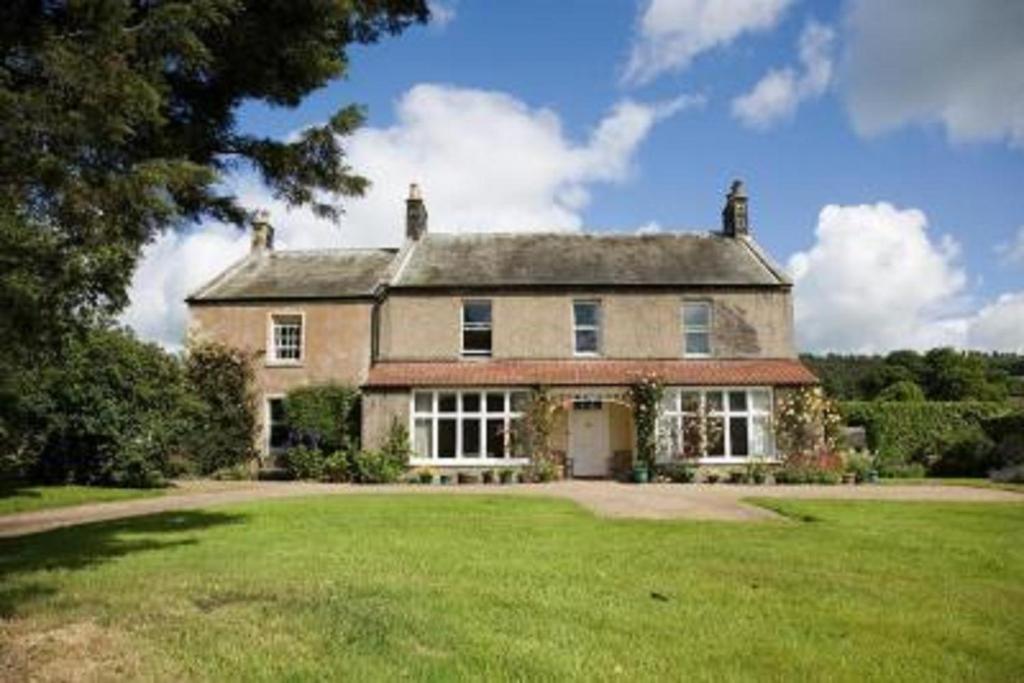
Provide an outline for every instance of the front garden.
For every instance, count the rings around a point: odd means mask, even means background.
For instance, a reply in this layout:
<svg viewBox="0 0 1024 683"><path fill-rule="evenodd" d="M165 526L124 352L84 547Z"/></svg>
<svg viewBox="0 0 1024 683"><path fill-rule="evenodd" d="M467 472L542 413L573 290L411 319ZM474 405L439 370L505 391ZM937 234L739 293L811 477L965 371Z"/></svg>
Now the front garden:
<svg viewBox="0 0 1024 683"><path fill-rule="evenodd" d="M1024 505L777 501L769 505L793 521L775 523L618 521L595 517L569 502L504 496L344 496L300 499L188 512L72 528L0 543L0 679L13 680L74 678L78 680L607 680L1015 680L1024 668L1024 625L1019 608L1024 602Z"/></svg>

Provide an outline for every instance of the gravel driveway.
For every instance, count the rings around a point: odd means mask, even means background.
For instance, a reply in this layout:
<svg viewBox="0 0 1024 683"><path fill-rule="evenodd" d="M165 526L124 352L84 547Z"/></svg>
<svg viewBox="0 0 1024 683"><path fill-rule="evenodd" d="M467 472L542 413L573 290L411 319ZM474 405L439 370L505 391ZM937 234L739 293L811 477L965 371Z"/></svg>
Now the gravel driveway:
<svg viewBox="0 0 1024 683"><path fill-rule="evenodd" d="M237 503L314 495L465 495L469 494L546 496L570 499L602 516L645 519L689 519L753 521L779 518L773 512L744 502L749 497L968 502L1024 502L1024 495L1002 490L953 486L771 486L653 484L641 486L604 481L568 481L548 484L504 486L486 485L428 486L397 485L375 486L336 485L292 482L184 482L166 496L119 502L102 503L0 516L0 537L21 536L62 527L179 510L188 510Z"/></svg>

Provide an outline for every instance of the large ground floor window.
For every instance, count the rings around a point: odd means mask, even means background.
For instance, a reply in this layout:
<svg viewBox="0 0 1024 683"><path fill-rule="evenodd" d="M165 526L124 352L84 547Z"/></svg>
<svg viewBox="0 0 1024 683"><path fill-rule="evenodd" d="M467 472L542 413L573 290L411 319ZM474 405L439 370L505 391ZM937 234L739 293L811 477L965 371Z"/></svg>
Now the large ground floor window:
<svg viewBox="0 0 1024 683"><path fill-rule="evenodd" d="M454 390L414 391L412 398L412 438L415 458L446 463L465 461L477 462L487 459L507 459L512 457L510 436L529 399L529 392L518 390L458 391Z"/></svg>
<svg viewBox="0 0 1024 683"><path fill-rule="evenodd" d="M753 457L766 458L774 456L774 441L772 435L772 396L770 388L666 388L658 431L659 457L665 460L693 458L711 461L725 460L738 461Z"/></svg>

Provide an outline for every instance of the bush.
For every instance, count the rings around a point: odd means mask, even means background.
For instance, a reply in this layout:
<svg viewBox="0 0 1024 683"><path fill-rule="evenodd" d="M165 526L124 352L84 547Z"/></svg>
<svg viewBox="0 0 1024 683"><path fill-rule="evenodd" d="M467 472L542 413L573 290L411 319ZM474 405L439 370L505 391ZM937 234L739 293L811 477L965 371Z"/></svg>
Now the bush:
<svg viewBox="0 0 1024 683"><path fill-rule="evenodd" d="M862 452L852 452L847 455L845 461L845 471L854 474L857 482L864 482L868 480L871 472L875 469L874 461L870 454Z"/></svg>
<svg viewBox="0 0 1024 683"><path fill-rule="evenodd" d="M883 463L879 468L879 473L881 477L903 479L913 479L925 477L927 471L925 467L922 463L912 462L914 463Z"/></svg>
<svg viewBox="0 0 1024 683"><path fill-rule="evenodd" d="M968 476L987 476L989 471L996 468L998 464L994 460L995 443L979 428L975 428L953 435L947 443L941 443L936 446L937 456L930 461L928 466L929 474L941 477Z"/></svg>
<svg viewBox="0 0 1024 683"><path fill-rule="evenodd" d="M25 385L19 398L19 424L33 436L22 443L20 457L31 479L47 482L143 487L162 486L172 458L182 452L189 427L188 415L194 408L180 361L155 345L137 341L129 330L95 330L69 340L62 365L39 370L33 382Z"/></svg>
<svg viewBox="0 0 1024 683"><path fill-rule="evenodd" d="M670 462L668 463L660 463L655 466L655 472L658 478L667 480L673 483L689 483L694 481L696 474L695 468L690 463L682 462Z"/></svg>
<svg viewBox="0 0 1024 683"><path fill-rule="evenodd" d="M989 420L1006 415L1011 410L1006 403L960 402L843 402L840 407L847 424L865 426L869 448L878 454L878 465L880 470L912 462L926 463L940 457L943 447L957 441L962 435L980 428Z"/></svg>
<svg viewBox="0 0 1024 683"><path fill-rule="evenodd" d="M334 483L343 483L351 480L351 458L349 454L343 451L335 451L324 458L322 480Z"/></svg>
<svg viewBox="0 0 1024 683"><path fill-rule="evenodd" d="M992 439L995 444L992 455L993 464L996 469L1006 468L1015 465L1024 464L1024 411L989 420L984 423L983 427L987 435Z"/></svg>
<svg viewBox="0 0 1024 683"><path fill-rule="evenodd" d="M775 473L775 479L778 483L797 484L837 484L841 482L844 469L843 459L837 454L826 451L813 454L796 454L786 457L782 465Z"/></svg>
<svg viewBox="0 0 1024 683"><path fill-rule="evenodd" d="M382 451L358 451L351 457L351 476L353 481L366 484L389 483L397 481L405 470L405 463L397 460L393 456Z"/></svg>
<svg viewBox="0 0 1024 683"><path fill-rule="evenodd" d="M882 402L919 402L925 400L925 395L923 390L916 382L909 380L900 380L886 387L877 395L876 400Z"/></svg>
<svg viewBox="0 0 1024 683"><path fill-rule="evenodd" d="M210 475L212 479L222 481L243 481L252 479L252 472L245 463L218 469Z"/></svg>
<svg viewBox="0 0 1024 683"><path fill-rule="evenodd" d="M528 467L527 474L530 481L545 483L559 479L560 474L559 465L549 460L545 459L532 461Z"/></svg>
<svg viewBox="0 0 1024 683"><path fill-rule="evenodd" d="M991 481L1001 483L1019 483L1024 484L1024 464L1016 464L991 472L989 476Z"/></svg>
<svg viewBox="0 0 1024 683"><path fill-rule="evenodd" d="M282 458L282 465L293 479L319 481L324 478L327 458L320 450L299 445L285 452Z"/></svg>
<svg viewBox="0 0 1024 683"><path fill-rule="evenodd" d="M246 352L217 343L198 343L189 348L185 363L187 382L197 401L195 409L190 416L190 435L188 445L188 456L193 462L196 473L205 475L224 469L246 464L258 456L254 441L258 423L254 385L253 356Z"/></svg>
<svg viewBox="0 0 1024 683"><path fill-rule="evenodd" d="M299 443L307 447L329 452L356 450L359 446L359 395L357 390L351 387L334 383L298 388L288 393L285 400L285 413L288 424L294 432Z"/></svg>

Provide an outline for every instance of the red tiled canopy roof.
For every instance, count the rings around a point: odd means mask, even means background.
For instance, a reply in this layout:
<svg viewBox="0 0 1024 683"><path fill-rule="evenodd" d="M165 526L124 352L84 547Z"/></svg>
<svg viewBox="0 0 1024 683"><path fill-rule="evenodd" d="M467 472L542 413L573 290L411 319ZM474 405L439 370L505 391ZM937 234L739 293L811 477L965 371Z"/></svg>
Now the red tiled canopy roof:
<svg viewBox="0 0 1024 683"><path fill-rule="evenodd" d="M553 386L600 386L629 384L642 376L655 375L666 384L704 386L750 385L800 385L818 383L816 376L797 359L703 360L509 360L414 362L383 362L371 367L365 386L372 387L548 385Z"/></svg>

